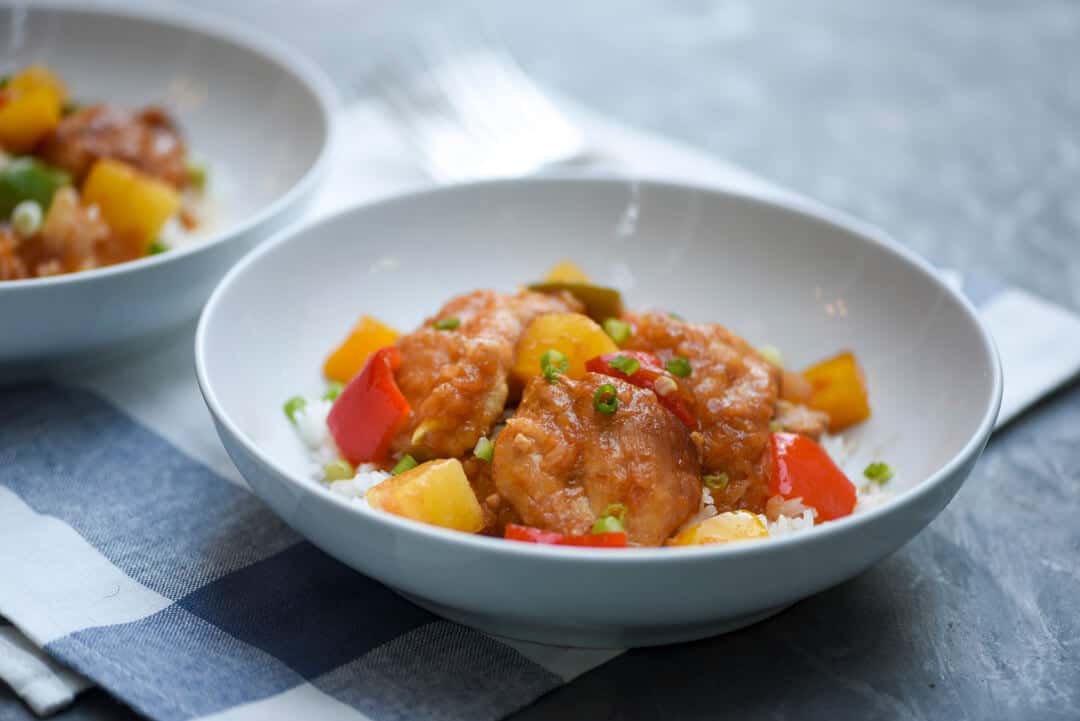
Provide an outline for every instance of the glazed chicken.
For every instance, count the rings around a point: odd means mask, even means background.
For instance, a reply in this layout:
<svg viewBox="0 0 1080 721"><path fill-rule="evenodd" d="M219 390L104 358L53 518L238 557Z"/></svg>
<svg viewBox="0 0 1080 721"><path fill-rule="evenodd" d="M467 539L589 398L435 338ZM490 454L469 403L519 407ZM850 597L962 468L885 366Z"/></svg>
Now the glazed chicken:
<svg viewBox="0 0 1080 721"><path fill-rule="evenodd" d="M325 466L323 479L346 496L375 481L364 496L372 508L456 531L489 534L515 542L590 548L686 546L748 541L801 531L855 513L859 490L831 456L834 443L816 441L870 417L865 376L852 351L843 351L800 372L782 368L779 351L765 347L760 351L719 324L688 322L665 312L625 312L617 290L593 285L574 264L561 263L544 280L514 295L482 289L455 297L413 333L400 337L384 324L365 315L323 365L328 378L349 384L328 390L335 399L325 422L342 460ZM290 421L305 408L304 397L293 397L283 407ZM371 464L391 476L372 480ZM348 358L358 370L342 371L340 359Z"/></svg>
<svg viewBox="0 0 1080 721"><path fill-rule="evenodd" d="M552 383L541 376L528 383L519 408L496 439L492 469L495 487L528 525L569 534L585 534L611 504L624 504L626 536L631 544L659 546L699 508L702 494L700 455L684 425L659 403L654 392L608 376L589 373L581 381L563 377ZM601 413L593 403L597 388L610 382L617 390L618 406L612 414Z"/></svg>
<svg viewBox="0 0 1080 721"><path fill-rule="evenodd" d="M702 462L705 474L727 473L727 486L712 492L718 510L741 508L762 512L768 497L770 423L776 410L780 372L744 340L718 324L685 322L661 311L626 315L635 331L624 347L654 353L665 361L677 356L688 359L693 372L684 380L696 396L698 417L701 423Z"/></svg>
<svg viewBox="0 0 1080 721"><path fill-rule="evenodd" d="M45 161L70 172L77 183L84 178L95 161L101 158L110 158L122 161L179 189L187 185L189 173L186 163L186 151L181 136L172 121L162 110L152 107L137 111L102 104L84 108L64 118L56 128L42 143L38 153Z"/></svg>
<svg viewBox="0 0 1080 721"><path fill-rule="evenodd" d="M45 277L62 273L81 271L136 258L140 254L132 245L114 237L96 209L80 205L77 193L71 188L61 188L54 196L51 210L39 233L30 238L23 239L9 230L0 230L0 280L13 280L34 277Z"/></svg>
<svg viewBox="0 0 1080 721"><path fill-rule="evenodd" d="M403 360L395 379L413 410L404 428L393 441L394 452L406 452L419 459L460 456L470 452L480 437L487 435L502 413L510 394L509 373L518 340L530 321L540 314L560 312L580 312L581 304L569 295L548 295L526 291L513 295L490 290L479 290L453 298L419 329L397 341Z"/></svg>

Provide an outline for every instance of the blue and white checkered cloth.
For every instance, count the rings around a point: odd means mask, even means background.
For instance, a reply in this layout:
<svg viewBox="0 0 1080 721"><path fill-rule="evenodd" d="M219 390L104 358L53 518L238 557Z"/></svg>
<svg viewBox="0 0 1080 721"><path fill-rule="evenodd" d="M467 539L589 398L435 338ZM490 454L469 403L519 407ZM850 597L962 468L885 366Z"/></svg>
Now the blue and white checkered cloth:
<svg viewBox="0 0 1080 721"><path fill-rule="evenodd" d="M503 640L442 620L329 557L299 537L250 494L219 446L192 377L190 328L165 345L118 367L91 371L70 385L25 385L0 389L0 613L15 625L0 627L0 674L39 714L52 712L94 683L153 719L215 718L223 720L316 718L389 720L419 718L500 719L617 653L554 648ZM1002 422L1080 369L1080 351L1060 342L1060 337L1080 337L1080 320L1029 295L978 279L955 277L995 332L1007 375ZM778 192L739 172L674 145L580 114L579 120L608 155L635 159L623 169L765 192ZM353 108L348 123L366 143L343 148L341 174L329 187L352 189L351 199L371 197L417 184L412 169L387 172L396 153L368 110ZM343 201L327 196L322 211Z"/></svg>

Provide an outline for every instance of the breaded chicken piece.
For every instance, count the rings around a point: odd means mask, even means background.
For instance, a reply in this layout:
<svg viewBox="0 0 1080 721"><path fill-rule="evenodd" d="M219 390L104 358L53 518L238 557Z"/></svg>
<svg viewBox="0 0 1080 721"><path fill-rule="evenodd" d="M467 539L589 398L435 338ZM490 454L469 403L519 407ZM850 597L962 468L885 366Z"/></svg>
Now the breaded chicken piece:
<svg viewBox="0 0 1080 721"><path fill-rule="evenodd" d="M133 111L108 105L94 105L77 111L64 118L52 133L45 138L39 148L39 155L47 162L70 172L78 184L98 159L109 158L124 162L179 189L188 184L185 146L178 130L164 111L154 108Z"/></svg>
<svg viewBox="0 0 1080 721"><path fill-rule="evenodd" d="M696 409L701 425L702 462L705 474L726 473L728 478L727 487L711 492L719 511L742 508L761 513L768 498L770 420L775 416L780 372L743 339L718 324L685 322L660 311L628 315L624 318L633 326L633 334L623 347L655 353L664 363L677 355L690 361L691 375L684 380L696 397Z"/></svg>
<svg viewBox="0 0 1080 721"><path fill-rule="evenodd" d="M579 311L581 306L569 296L547 295L526 291L513 295L490 290L479 290L453 298L418 330L398 339L403 362L394 375L412 410L409 420L392 445L393 451L410 453L419 459L438 457L460 457L471 451L480 437L487 435L503 411L509 393L508 376L518 341L527 326L536 316L546 313ZM438 321L455 327L436 328Z"/></svg>
<svg viewBox="0 0 1080 721"><path fill-rule="evenodd" d="M700 507L702 490L699 454L686 427L659 403L654 392L605 375L589 373L581 381L562 377L553 383L539 376L527 385L520 406L496 440L492 468L495 485L502 499L510 503L527 525L568 534L588 533L595 520L612 504L621 503L627 508L624 523L630 544L659 546ZM616 387L619 404L613 414L602 413L594 407L594 392L606 382Z"/></svg>

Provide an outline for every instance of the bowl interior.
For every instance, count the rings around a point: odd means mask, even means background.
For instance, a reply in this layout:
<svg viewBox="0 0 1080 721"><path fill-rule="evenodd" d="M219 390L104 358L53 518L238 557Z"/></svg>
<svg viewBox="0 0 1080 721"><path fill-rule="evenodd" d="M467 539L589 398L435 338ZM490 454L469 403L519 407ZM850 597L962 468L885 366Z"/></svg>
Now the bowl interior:
<svg viewBox="0 0 1080 721"><path fill-rule="evenodd" d="M154 104L166 108L179 122L194 156L206 162L210 171L212 217L200 235L217 235L252 217L281 198L314 166L330 136L326 95L295 61L253 39L231 40L204 30L187 20L168 21L117 12L31 6L22 10L0 7L0 27L7 28L6 51L0 70L7 72L38 61L60 72L76 102L108 102L137 107Z"/></svg>
<svg viewBox="0 0 1080 721"><path fill-rule="evenodd" d="M994 404L994 350L967 306L918 261L854 229L794 210L732 195L663 184L549 179L492 183L439 190L354 209L285 237L250 256L228 276L204 314L200 353L210 391L239 432L277 464L301 479L307 476L304 454L280 410L288 396L322 392L321 362L364 312L404 330L413 329L453 294L481 287L512 288L540 277L556 260L573 259L599 282L620 288L630 308L662 308L692 319L721 322L753 342L779 346L789 367L799 368L843 349L855 350L868 376L873 419L848 434L857 447L853 466L883 458L897 469L896 489L908 489L940 469L964 447Z"/></svg>

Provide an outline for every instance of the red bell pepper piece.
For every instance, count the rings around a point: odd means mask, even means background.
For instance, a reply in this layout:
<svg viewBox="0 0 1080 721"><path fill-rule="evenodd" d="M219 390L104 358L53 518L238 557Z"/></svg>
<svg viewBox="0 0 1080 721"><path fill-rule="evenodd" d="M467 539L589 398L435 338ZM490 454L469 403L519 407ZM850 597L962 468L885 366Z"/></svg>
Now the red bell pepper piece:
<svg viewBox="0 0 1080 721"><path fill-rule="evenodd" d="M594 357L586 362L586 370L622 379L634 385L654 391L661 403L671 411L689 428L698 429L698 423L694 410L694 397L692 392L676 377L667 371L660 359L652 353L637 351L622 351ZM632 374L627 374L611 365L611 360L620 356L632 358L638 362L639 368Z"/></svg>
<svg viewBox="0 0 1080 721"><path fill-rule="evenodd" d="M772 433L770 441L772 461L772 474L770 480L770 493L788 498L802 497L804 504L818 510L818 521L829 521L851 514L856 504L856 491L854 485L835 464L823 448L814 441L804 436L790 433Z"/></svg>
<svg viewBox="0 0 1080 721"><path fill-rule="evenodd" d="M566 535L559 533L516 524L508 524L505 529L504 538L512 540L550 545L578 546L587 547L607 547L611 548L627 546L627 538L625 532L614 532L594 534L574 535Z"/></svg>
<svg viewBox="0 0 1080 721"><path fill-rule="evenodd" d="M401 364L401 356L398 347L387 346L372 353L362 370L344 388L332 407L327 419L329 430L343 456L353 465L385 459L392 439L404 425L410 413L410 405L398 388L393 373Z"/></svg>

